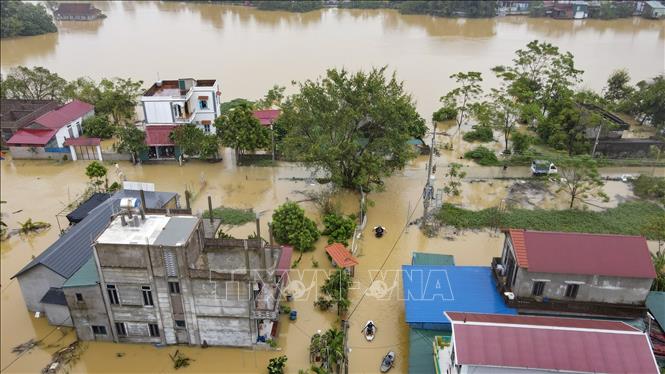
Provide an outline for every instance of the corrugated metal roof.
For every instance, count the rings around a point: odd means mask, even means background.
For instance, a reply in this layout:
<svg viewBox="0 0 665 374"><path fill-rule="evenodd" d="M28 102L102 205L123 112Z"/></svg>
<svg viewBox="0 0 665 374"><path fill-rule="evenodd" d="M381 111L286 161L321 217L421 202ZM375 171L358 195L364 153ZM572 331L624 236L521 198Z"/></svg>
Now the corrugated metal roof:
<svg viewBox="0 0 665 374"><path fill-rule="evenodd" d="M97 270L96 263L94 256L90 256L87 262L68 279L62 286L63 288L74 287L78 287L91 286L96 285L99 281L99 275Z"/></svg>
<svg viewBox="0 0 665 374"><path fill-rule="evenodd" d="M59 108L44 114L36 119L34 122L52 129L56 130L61 128L76 119L82 117L95 109L93 105L77 100L73 100L72 102L66 104Z"/></svg>
<svg viewBox="0 0 665 374"><path fill-rule="evenodd" d="M664 6L660 1L656 1L652 0L653 1L646 1L645 3L647 4L653 9L665 8L665 4Z"/></svg>
<svg viewBox="0 0 665 374"><path fill-rule="evenodd" d="M419 329L409 328L409 374L424 374L429 373L433 374L437 372L434 365L433 348L433 344L435 336L450 336L451 332L436 330Z"/></svg>
<svg viewBox="0 0 665 374"><path fill-rule="evenodd" d="M651 291L646 300L646 304L650 312L654 317L660 326L665 330L665 292Z"/></svg>
<svg viewBox="0 0 665 374"><path fill-rule="evenodd" d="M414 252L412 256L412 261L411 265L425 265L436 266L451 266L455 265L454 260L454 256L450 255L430 253Z"/></svg>
<svg viewBox="0 0 665 374"><path fill-rule="evenodd" d="M403 265L402 271L405 305L406 323L437 323L448 324L449 320L443 313L447 311L457 311L508 314L515 314L516 310L508 308L496 288L495 282L489 267L463 266L413 266Z"/></svg>
<svg viewBox="0 0 665 374"><path fill-rule="evenodd" d="M19 129L7 142L7 144L12 145L20 145L24 144L29 145L46 145L53 137L56 134L57 130L52 130L48 129L44 130L38 129Z"/></svg>
<svg viewBox="0 0 665 374"><path fill-rule="evenodd" d="M516 315L506 315L454 312L447 312L448 319L456 323L488 323L512 325L545 326L564 328L569 328L592 329L635 332L639 330L632 326L620 321L593 319L586 319L562 317L542 316Z"/></svg>
<svg viewBox="0 0 665 374"><path fill-rule="evenodd" d="M94 193L90 198L81 204L73 211L66 215L67 218L70 223L77 223L83 220L89 213L92 210L98 206L111 197L111 194L105 193Z"/></svg>
<svg viewBox="0 0 665 374"><path fill-rule="evenodd" d="M84 220L70 228L50 246L12 277L16 277L38 265L43 265L65 278L69 278L89 259L92 252L92 244L108 225L113 214L119 210L120 199L127 197L139 197L139 191L121 190L89 213ZM161 206L152 204L162 202L166 203L176 196L176 193L162 192L145 192L147 208L161 208Z"/></svg>
<svg viewBox="0 0 665 374"><path fill-rule="evenodd" d="M40 301L40 303L48 304L63 305L67 305L65 296L62 289L55 288L51 287L46 293Z"/></svg>
<svg viewBox="0 0 665 374"><path fill-rule="evenodd" d="M198 224L199 220L197 217L191 216L174 216L169 219L162 231L157 237L152 245L173 246L181 246L185 244Z"/></svg>
<svg viewBox="0 0 665 374"><path fill-rule="evenodd" d="M643 237L637 236L558 232L523 231L524 245L528 258L527 266L518 262L521 267L527 267L529 271L536 272L572 274L597 275L653 279L656 275L654 267L646 241ZM518 235L519 230L510 230L516 249L518 246L513 235Z"/></svg>
<svg viewBox="0 0 665 374"><path fill-rule="evenodd" d="M597 373L659 373L656 364L647 335L639 331L619 331L615 329L595 329L594 321L577 320L575 324L586 328L552 326L546 323L541 325L520 324L519 319L528 317L511 317L515 323L508 324L483 322L457 321L453 323L453 337L457 363L463 365L484 366L504 368L518 368L532 370L548 370ZM623 323L615 322L618 326Z"/></svg>

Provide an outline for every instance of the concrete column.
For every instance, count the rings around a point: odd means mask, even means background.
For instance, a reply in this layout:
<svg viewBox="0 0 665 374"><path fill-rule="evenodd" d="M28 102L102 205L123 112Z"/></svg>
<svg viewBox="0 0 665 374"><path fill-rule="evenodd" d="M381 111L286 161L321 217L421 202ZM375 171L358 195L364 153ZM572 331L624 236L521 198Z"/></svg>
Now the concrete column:
<svg viewBox="0 0 665 374"><path fill-rule="evenodd" d="M69 146L71 157L73 161L76 161L77 159L75 148L74 146Z"/></svg>
<svg viewBox="0 0 665 374"><path fill-rule="evenodd" d="M101 147L102 146L98 145L96 147L97 154L99 159L99 161L103 161L101 149Z"/></svg>

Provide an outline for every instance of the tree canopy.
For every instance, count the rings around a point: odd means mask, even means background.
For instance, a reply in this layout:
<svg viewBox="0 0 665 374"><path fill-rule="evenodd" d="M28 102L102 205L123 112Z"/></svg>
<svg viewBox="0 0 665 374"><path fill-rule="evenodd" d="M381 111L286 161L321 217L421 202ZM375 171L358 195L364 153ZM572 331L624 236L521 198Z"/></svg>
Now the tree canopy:
<svg viewBox="0 0 665 374"><path fill-rule="evenodd" d="M145 143L145 132L132 125L125 126L117 126L115 129L116 133L115 134L119 140L118 151L130 153L134 162L135 162L140 153L148 149L148 147Z"/></svg>
<svg viewBox="0 0 665 374"><path fill-rule="evenodd" d="M57 28L54 23L52 17L42 4L32 4L14 0L10 1L0 1L0 38L19 36L29 36L57 32Z"/></svg>
<svg viewBox="0 0 665 374"><path fill-rule="evenodd" d="M458 129L462 125L467 118L473 105L482 92L480 85L482 80L482 76L480 72L459 72L449 77L455 80L458 86L439 99L444 105L436 114L442 112L450 114L455 113Z"/></svg>
<svg viewBox="0 0 665 374"><path fill-rule="evenodd" d="M51 73L48 69L37 66L31 69L24 66L17 66L9 71L2 81L2 88L3 98L14 99L45 100L43 99L58 100L62 100L64 88L66 84L66 80L61 77L56 73Z"/></svg>
<svg viewBox="0 0 665 374"><path fill-rule="evenodd" d="M225 115L218 117L215 121L216 133L224 146L232 148L236 151L236 157L247 152L252 152L258 149L264 149L269 147L271 143L270 132L268 128L262 126L259 121L254 115L251 107L245 103L241 103L232 110L228 111Z"/></svg>
<svg viewBox="0 0 665 374"><path fill-rule="evenodd" d="M287 132L279 147L287 157L326 171L334 183L348 188L369 188L373 185L381 185L383 178L404 167L407 161L416 155L406 142L412 138L421 138L426 130L425 122L417 113L412 97L404 91L403 83L398 81L395 75L386 78L386 67L352 73L345 70L329 69L323 78L314 81L308 80L299 84L299 92L287 99L282 106L282 114L278 122Z"/></svg>
<svg viewBox="0 0 665 374"><path fill-rule="evenodd" d="M191 124L177 126L170 135L170 136L176 146L178 146L183 154L190 156L199 155L201 143L205 135L202 130Z"/></svg>
<svg viewBox="0 0 665 374"><path fill-rule="evenodd" d="M280 243L292 245L297 250L302 252L309 251L314 249L314 244L318 239L320 235L315 223L310 219L306 217L303 209L298 206L295 202L286 202L276 209L272 216L272 228L275 239Z"/></svg>
<svg viewBox="0 0 665 374"><path fill-rule="evenodd" d="M585 199L589 197L598 197L605 201L609 200L607 196L603 191L604 183L597 169L597 165L595 160L588 156L579 156L561 160L557 166L558 170L556 181L559 187L558 191L565 191L570 197L570 203L569 208L573 208L576 200Z"/></svg>
<svg viewBox="0 0 665 374"><path fill-rule="evenodd" d="M89 137L96 137L100 138L105 139L111 138L114 134L115 130L113 125L111 124L106 116L97 115L84 119L82 125L84 134Z"/></svg>

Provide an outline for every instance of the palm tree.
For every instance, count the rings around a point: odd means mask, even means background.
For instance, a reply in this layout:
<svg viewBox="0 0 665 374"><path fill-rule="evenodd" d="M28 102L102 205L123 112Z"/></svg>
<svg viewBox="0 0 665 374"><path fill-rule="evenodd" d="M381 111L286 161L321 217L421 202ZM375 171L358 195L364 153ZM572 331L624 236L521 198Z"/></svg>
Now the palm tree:
<svg viewBox="0 0 665 374"><path fill-rule="evenodd" d="M33 222L31 218L28 218L25 222L21 223L19 221L20 227L19 232L23 234L26 234L30 232L37 231L48 228L52 225L50 224L45 222L37 221Z"/></svg>
<svg viewBox="0 0 665 374"><path fill-rule="evenodd" d="M665 250L659 250L656 252L651 254L656 273L657 274L653 284L652 285L652 291L665 291Z"/></svg>
<svg viewBox="0 0 665 374"><path fill-rule="evenodd" d="M344 332L335 328L327 330L322 337L326 344L325 348L326 352L325 357L328 368L334 368L336 373L340 373L341 366L345 359L344 344Z"/></svg>

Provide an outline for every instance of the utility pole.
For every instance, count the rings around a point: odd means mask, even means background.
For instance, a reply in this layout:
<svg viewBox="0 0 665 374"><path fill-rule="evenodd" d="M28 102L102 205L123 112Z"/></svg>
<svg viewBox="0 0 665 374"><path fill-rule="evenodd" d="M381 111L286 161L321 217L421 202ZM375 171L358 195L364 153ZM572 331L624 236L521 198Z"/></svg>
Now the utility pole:
<svg viewBox="0 0 665 374"><path fill-rule="evenodd" d="M435 141L437 124L436 121L433 121L433 125L432 140L430 150L428 165L427 181L423 191L423 208L424 208L422 221L421 224L421 228L424 228L426 224L431 199L432 201L433 191L433 187L431 181L432 166L433 162L433 157L435 146Z"/></svg>

